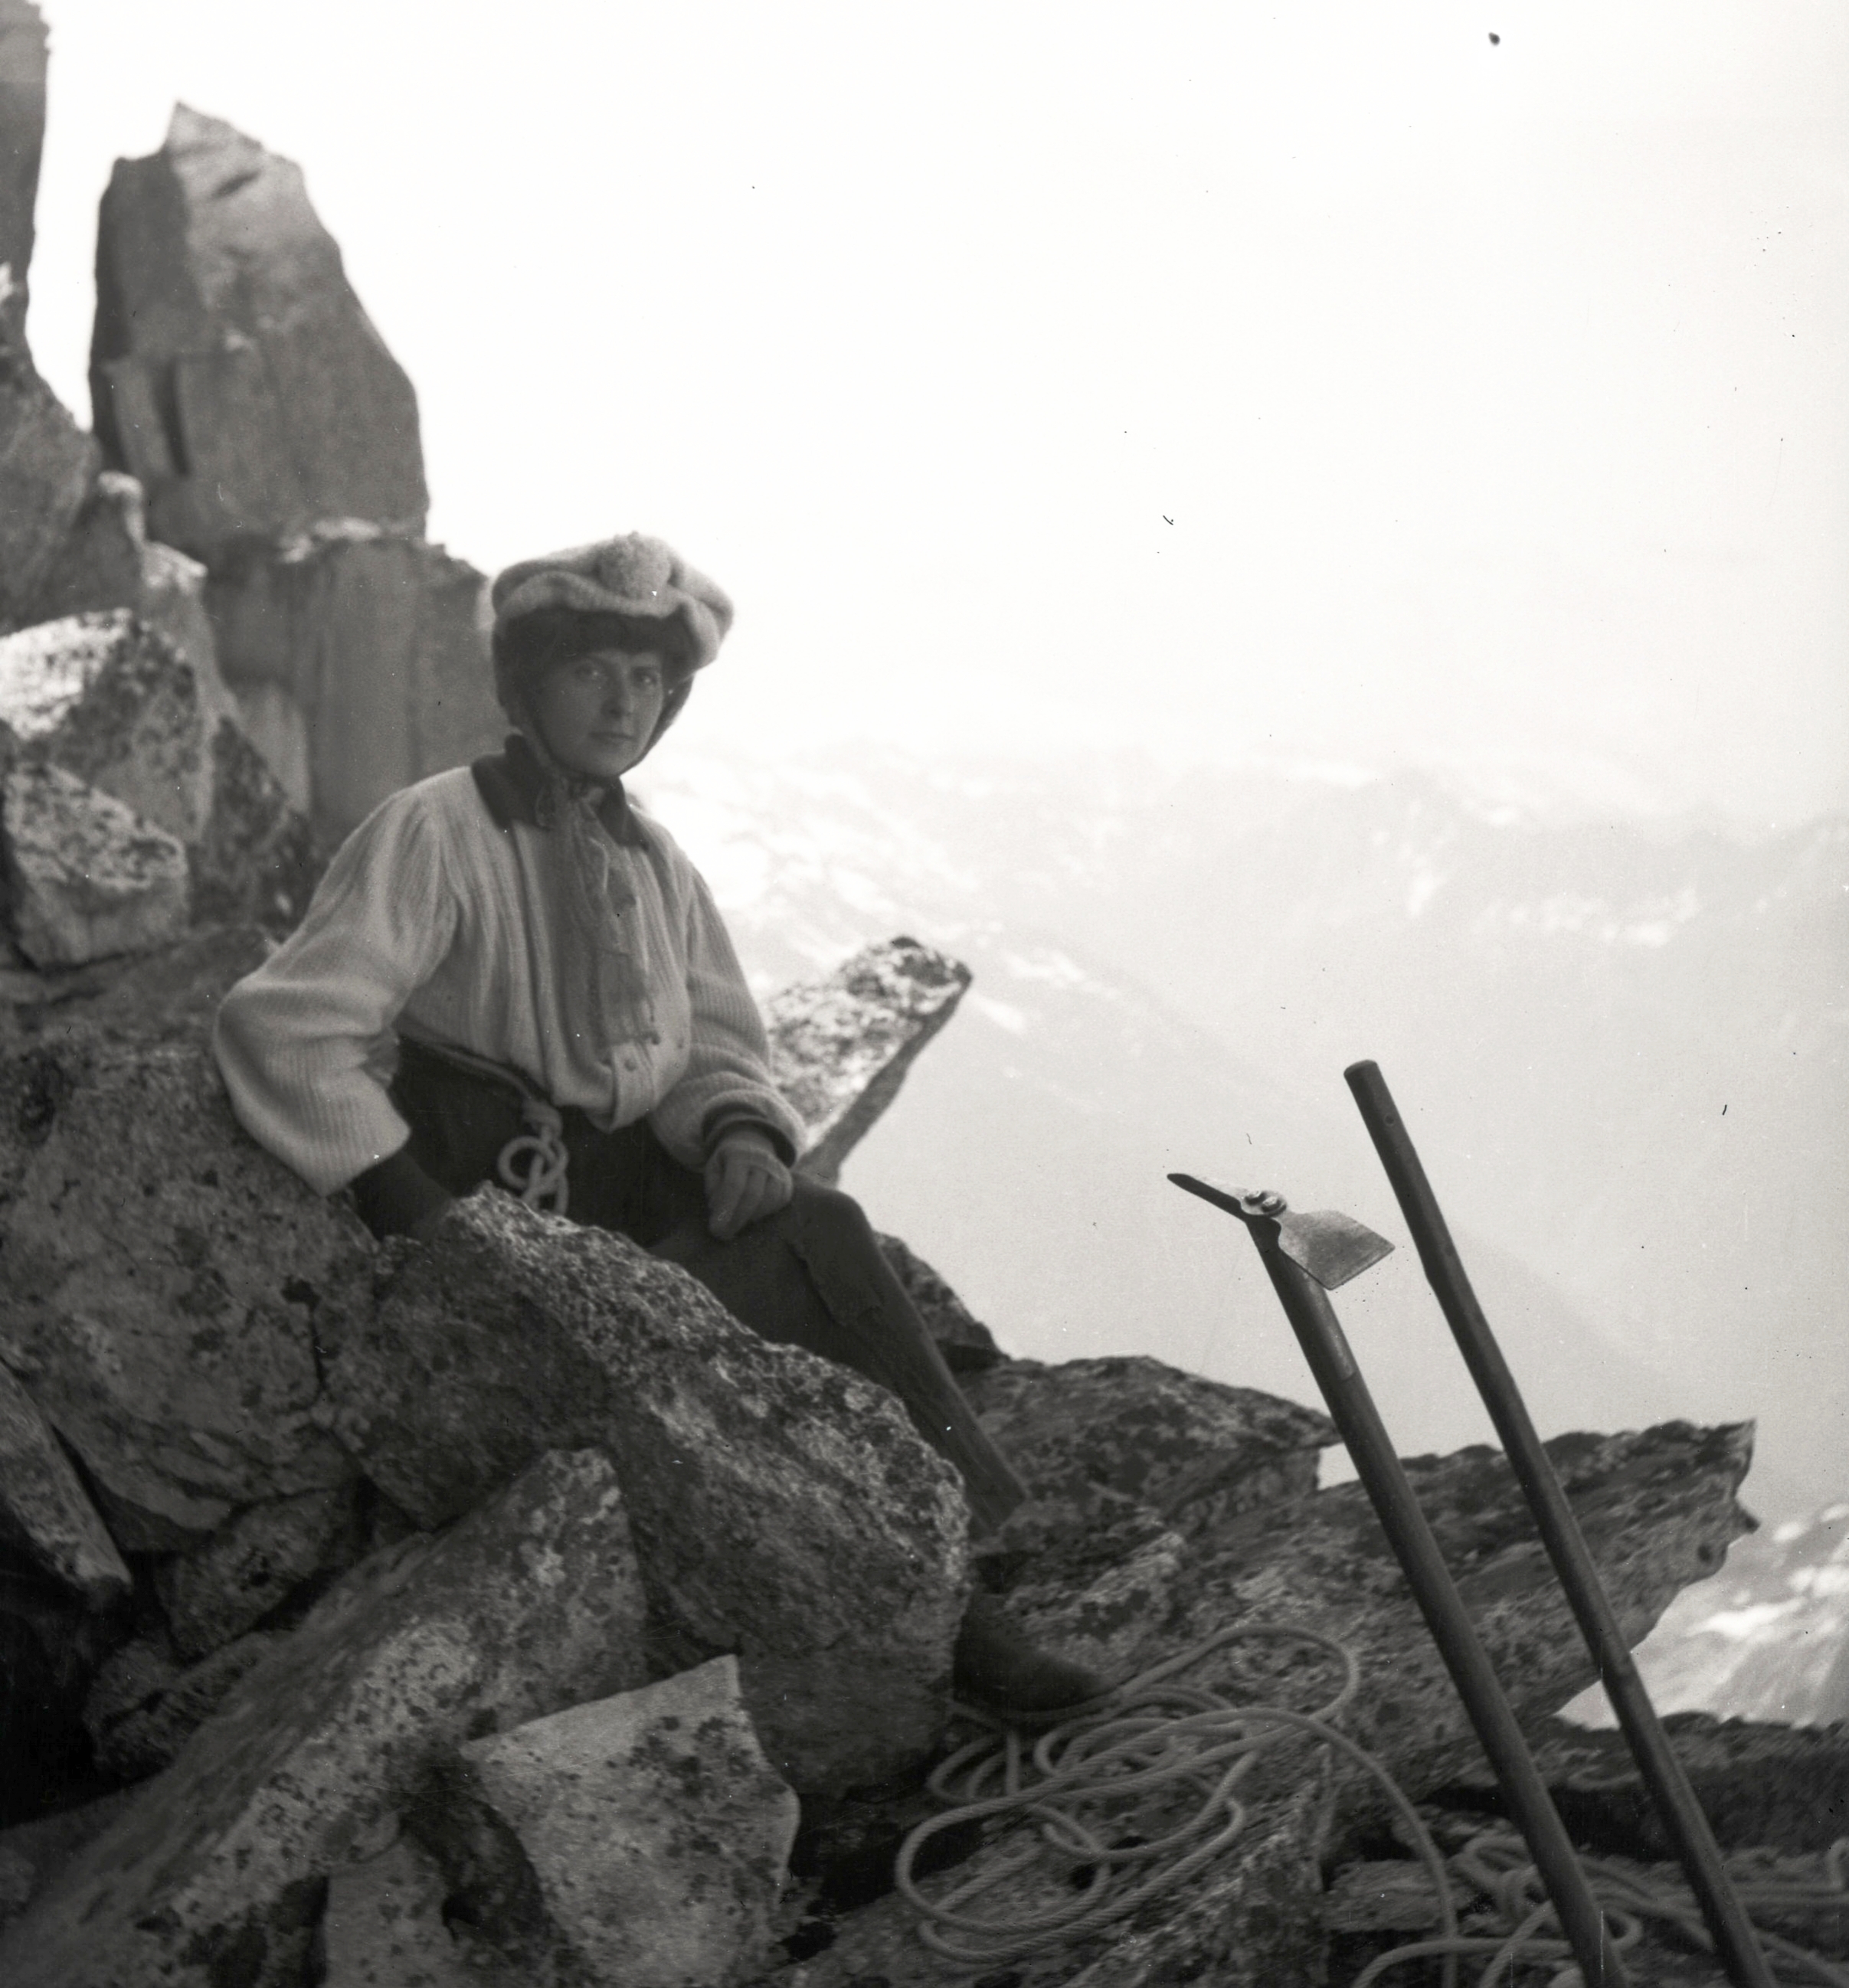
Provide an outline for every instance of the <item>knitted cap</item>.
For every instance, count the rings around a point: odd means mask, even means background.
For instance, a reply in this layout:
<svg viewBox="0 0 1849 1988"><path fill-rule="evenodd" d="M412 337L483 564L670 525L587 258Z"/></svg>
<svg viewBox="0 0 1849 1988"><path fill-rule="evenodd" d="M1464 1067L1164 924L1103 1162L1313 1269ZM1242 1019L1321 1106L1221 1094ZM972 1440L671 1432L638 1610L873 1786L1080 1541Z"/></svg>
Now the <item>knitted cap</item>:
<svg viewBox="0 0 1849 1988"><path fill-rule="evenodd" d="M516 563L502 572L493 582L490 597L498 628L544 607L618 614L639 619L656 618L676 624L681 640L672 647L693 670L713 661L733 618L733 607L724 592L659 539L632 533Z"/></svg>

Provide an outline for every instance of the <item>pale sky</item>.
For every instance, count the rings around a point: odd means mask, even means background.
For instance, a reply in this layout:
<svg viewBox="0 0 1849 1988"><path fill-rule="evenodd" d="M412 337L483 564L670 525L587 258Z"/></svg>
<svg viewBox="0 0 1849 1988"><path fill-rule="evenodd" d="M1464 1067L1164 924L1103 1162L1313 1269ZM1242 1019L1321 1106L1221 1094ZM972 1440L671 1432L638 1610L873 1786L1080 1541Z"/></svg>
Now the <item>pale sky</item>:
<svg viewBox="0 0 1849 1988"><path fill-rule="evenodd" d="M1141 744L1166 754L1446 764L1614 806L1701 806L1780 827L1849 802L1849 19L1839 0L1322 5L1010 4L475 5L472 0L40 0L54 40L31 331L40 368L84 418L96 205L114 157L154 150L179 98L298 161L364 303L420 392L435 536L482 566L632 527L667 535L737 596L738 631L686 727L708 746L861 732L922 745Z"/></svg>

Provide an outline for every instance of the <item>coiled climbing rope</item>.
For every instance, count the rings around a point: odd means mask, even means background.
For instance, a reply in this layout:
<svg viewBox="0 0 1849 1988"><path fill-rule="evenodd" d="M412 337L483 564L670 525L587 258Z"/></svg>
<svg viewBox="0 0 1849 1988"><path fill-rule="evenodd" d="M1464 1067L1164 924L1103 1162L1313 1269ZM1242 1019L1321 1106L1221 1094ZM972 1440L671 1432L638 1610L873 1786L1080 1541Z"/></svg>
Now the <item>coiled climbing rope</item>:
<svg viewBox="0 0 1849 1988"><path fill-rule="evenodd" d="M1248 1818L1238 1792L1265 1753L1304 1735L1363 1770L1382 1790L1428 1877L1439 1921L1436 1934L1380 1954L1349 1986L1369 1988L1400 1965L1436 1958L1445 1988L1455 1988L1463 1959L1488 1956L1476 1988L1507 1988L1518 1966L1553 1965L1547 1988L1583 1988L1525 1844L1510 1831L1486 1830L1448 1863L1409 1797L1382 1765L1335 1726L1359 1688L1358 1665L1343 1645L1305 1628L1255 1625L1228 1628L1139 1675L1108 1697L1031 1735L970 1707L959 1711L986 1729L939 1764L928 1785L945 1809L911 1830L896 1854L896 1886L918 1915L919 1939L940 1957L976 1969L1068 1950L1176 1890L1237 1843ZM1334 1693L1311 1711L1234 1702L1183 1675L1238 1642L1292 1643L1316 1652L1339 1672ZM1708 1945L1699 1913L1688 1891L1607 1861L1586 1859L1588 1874L1620 1952L1636 1947L1651 1920L1673 1928L1697 1948ZM963 1882L927 1896L914 1873L920 1854L935 1837L974 1824L1014 1840ZM1849 1908L1849 1840L1832 1848L1821 1887L1739 1876L1736 1887L1748 1912ZM1849 1971L1762 1927L1769 1956L1827 1988L1849 1988ZM1469 1934L1459 1931L1459 1886L1477 1893ZM984 1898L1004 1888L1013 1898L1007 1909L983 1910ZM1088 1966L1067 1985L1079 1988L1093 1970Z"/></svg>
<svg viewBox="0 0 1849 1988"><path fill-rule="evenodd" d="M522 1117L527 1131L508 1141L497 1155L496 1167L500 1179L529 1205L564 1216L569 1211L568 1154L563 1141L564 1118L557 1108L545 1100L530 1095L522 1098Z"/></svg>

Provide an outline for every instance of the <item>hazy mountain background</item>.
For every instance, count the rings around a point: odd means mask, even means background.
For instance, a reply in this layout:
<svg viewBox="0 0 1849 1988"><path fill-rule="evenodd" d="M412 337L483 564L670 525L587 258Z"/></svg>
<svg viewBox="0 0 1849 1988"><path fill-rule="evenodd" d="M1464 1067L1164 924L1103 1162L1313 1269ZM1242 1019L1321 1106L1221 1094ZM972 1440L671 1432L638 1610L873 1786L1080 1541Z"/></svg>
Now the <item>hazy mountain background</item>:
<svg viewBox="0 0 1849 1988"><path fill-rule="evenodd" d="M1703 824L1597 817L1583 805L1471 792L1425 775L1251 767L1167 770L1140 755L1028 761L828 746L797 758L706 753L665 746L636 784L711 879L755 979L764 988L831 964L861 942L906 930L968 961L975 987L849 1168L846 1185L947 1274L1011 1351L1041 1357L1142 1351L1215 1377L1314 1398L1308 1373L1238 1225L1176 1192L1163 1177L1178 1168L1347 1210L1401 1245L1399 1253L1343 1293L1338 1303L1397 1446L1407 1454L1488 1439L1488 1425L1419 1273L1340 1071L1371 1055L1391 1083L1543 1432L1687 1417L1758 1420L1759 1445L1747 1502L1770 1521L1811 1514L1844 1493L1846 1057L1845 820L1830 818L1758 842Z"/></svg>

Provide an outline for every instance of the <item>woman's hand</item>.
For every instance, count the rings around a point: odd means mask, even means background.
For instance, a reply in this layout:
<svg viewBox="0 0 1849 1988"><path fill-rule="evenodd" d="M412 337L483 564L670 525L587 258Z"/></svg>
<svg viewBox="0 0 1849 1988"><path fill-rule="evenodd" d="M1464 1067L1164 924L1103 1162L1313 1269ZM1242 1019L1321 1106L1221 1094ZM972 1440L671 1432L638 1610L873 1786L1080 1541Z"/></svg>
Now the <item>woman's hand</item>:
<svg viewBox="0 0 1849 1988"><path fill-rule="evenodd" d="M706 1163L704 1175L710 1233L720 1240L730 1240L747 1226L785 1207L792 1198L793 1185L791 1172L776 1152L770 1133L754 1125L743 1124L725 1131Z"/></svg>

